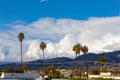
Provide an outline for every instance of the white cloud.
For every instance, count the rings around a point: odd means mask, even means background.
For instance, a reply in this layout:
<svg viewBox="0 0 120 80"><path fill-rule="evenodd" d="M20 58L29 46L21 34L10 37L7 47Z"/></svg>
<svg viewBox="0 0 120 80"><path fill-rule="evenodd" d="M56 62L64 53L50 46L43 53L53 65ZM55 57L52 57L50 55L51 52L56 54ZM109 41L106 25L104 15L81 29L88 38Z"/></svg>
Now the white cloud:
<svg viewBox="0 0 120 80"><path fill-rule="evenodd" d="M45 57L48 58L61 57L61 56L74 58L74 53L72 50L73 45L77 43L81 43L83 45L88 45L89 47L89 52L93 52L97 53L107 51L111 51L118 50L120 49L119 45L120 45L120 26L119 20L120 22L120 17L118 16L119 17L114 17L98 18L92 17L87 20L82 20L64 19L44 18L38 19L38 20L26 25L20 23L12 24L6 24L10 26L10 30L5 30L1 32L0 33L1 34L0 37L0 59L4 61L5 60L16 60L16 61L20 60L20 52L19 50L20 46L17 36L19 32L24 32L25 36L25 40L23 42L23 59L27 61L27 60L31 60L42 59L42 52L39 48L39 45L41 41L42 41L46 42L47 46L46 50L45 51Z"/></svg>
<svg viewBox="0 0 120 80"><path fill-rule="evenodd" d="M30 46L29 46L26 54L25 57L28 57L24 59L28 60L41 59L39 57L43 55L40 53L40 48L39 47L40 41L36 40L35 40L31 42Z"/></svg>

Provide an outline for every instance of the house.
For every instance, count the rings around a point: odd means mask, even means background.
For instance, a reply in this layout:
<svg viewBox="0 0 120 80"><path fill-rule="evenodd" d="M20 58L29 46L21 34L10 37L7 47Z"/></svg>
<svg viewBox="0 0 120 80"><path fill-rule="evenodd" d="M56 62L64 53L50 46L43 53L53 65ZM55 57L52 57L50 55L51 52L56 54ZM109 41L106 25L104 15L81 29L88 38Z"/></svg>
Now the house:
<svg viewBox="0 0 120 80"><path fill-rule="evenodd" d="M59 68L60 73L64 75L66 77L70 77L70 76L72 72L72 70L60 69Z"/></svg>

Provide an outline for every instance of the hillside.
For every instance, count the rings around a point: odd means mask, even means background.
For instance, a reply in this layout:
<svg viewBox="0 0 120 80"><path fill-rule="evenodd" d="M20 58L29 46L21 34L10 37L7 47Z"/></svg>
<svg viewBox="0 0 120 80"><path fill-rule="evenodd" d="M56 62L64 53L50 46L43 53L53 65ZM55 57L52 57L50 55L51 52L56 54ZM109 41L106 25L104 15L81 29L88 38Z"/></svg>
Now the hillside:
<svg viewBox="0 0 120 80"><path fill-rule="evenodd" d="M97 61L100 56L105 56L107 58L107 62L109 62L120 63L120 49L119 51L109 52L97 54L93 53L89 53L86 55L82 55L78 57L76 58L78 58L82 61Z"/></svg>
<svg viewBox="0 0 120 80"><path fill-rule="evenodd" d="M40 67L53 65L57 67L58 68L67 68L67 69L71 68L75 65L75 61L79 59L81 61L97 61L100 56L105 56L107 58L107 62L110 63L120 63L120 50L118 51L110 52L97 54L93 53L89 53L85 55L78 56L77 58L73 59L65 57L61 57L50 59L46 59L45 61L41 60L38 60L29 62L25 62L27 65L28 63L28 68L31 69L39 69ZM5 63L7 64L2 64L0 65L0 69L3 69L11 67L17 68L21 66L20 63Z"/></svg>

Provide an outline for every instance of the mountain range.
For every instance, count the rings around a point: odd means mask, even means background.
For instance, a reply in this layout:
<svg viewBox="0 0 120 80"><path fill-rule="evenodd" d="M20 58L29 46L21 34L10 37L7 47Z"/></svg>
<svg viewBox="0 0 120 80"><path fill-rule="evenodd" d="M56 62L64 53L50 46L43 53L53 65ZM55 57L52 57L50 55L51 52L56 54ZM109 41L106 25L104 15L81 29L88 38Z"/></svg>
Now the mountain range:
<svg viewBox="0 0 120 80"><path fill-rule="evenodd" d="M44 60L39 60L27 62L24 63L28 64L28 68L33 69L37 69L41 67L46 66L53 65L59 68L71 68L74 64L75 66L76 61L79 60L82 62L83 61L92 61L90 62L94 61L93 62L98 60L99 57L102 56L106 57L107 61L107 63L120 63L120 50L116 51L110 52L106 52L97 54L93 53L89 53L85 55L81 55L73 59L66 57L60 57L51 59L47 59L43 61ZM11 67L17 68L20 67L20 63L5 63L7 64L2 64L0 65L0 69Z"/></svg>
<svg viewBox="0 0 120 80"><path fill-rule="evenodd" d="M70 62L78 60L83 61L97 61L100 56L102 56L106 57L108 63L120 63L120 50L111 52L98 53L100 54L93 53L89 53L85 55L81 55L73 59L66 57L61 57L50 59L45 60L46 63L61 63ZM38 60L30 62L31 63L43 63L43 61L41 60Z"/></svg>

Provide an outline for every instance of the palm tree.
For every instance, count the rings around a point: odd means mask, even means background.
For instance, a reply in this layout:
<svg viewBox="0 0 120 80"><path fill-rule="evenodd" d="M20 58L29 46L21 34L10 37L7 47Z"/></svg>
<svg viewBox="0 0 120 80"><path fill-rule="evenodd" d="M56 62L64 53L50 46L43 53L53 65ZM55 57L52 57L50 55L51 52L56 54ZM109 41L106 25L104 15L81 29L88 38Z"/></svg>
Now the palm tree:
<svg viewBox="0 0 120 80"><path fill-rule="evenodd" d="M88 53L88 46L82 46L79 44L77 44L73 46L73 51L75 52L76 56L77 57L80 53L81 50L84 54L86 54ZM88 75L88 71L87 74ZM86 77L88 78L88 76ZM87 67L88 69L88 66ZM81 74L81 71L80 72ZM80 75L80 77L81 77L81 76Z"/></svg>
<svg viewBox="0 0 120 80"><path fill-rule="evenodd" d="M103 67L105 63L107 60L105 56L100 56L98 59L98 61L101 66L101 71L103 71Z"/></svg>
<svg viewBox="0 0 120 80"><path fill-rule="evenodd" d="M23 33L19 33L18 36L19 42L20 40L21 50L21 65L23 63L22 54L22 42L24 38L25 38Z"/></svg>
<svg viewBox="0 0 120 80"><path fill-rule="evenodd" d="M88 46L85 46L85 45L81 47L81 51L85 54L89 53L88 52Z"/></svg>
<svg viewBox="0 0 120 80"><path fill-rule="evenodd" d="M76 58L77 58L77 56L79 55L82 47L81 44L77 44L73 46L73 50L75 52L76 55ZM78 69L78 65L79 65L79 57L78 60L76 62L77 65L76 65L76 68ZM81 69L80 69L80 78L81 78ZM78 71L78 70L77 70ZM78 73L78 72L77 73Z"/></svg>
<svg viewBox="0 0 120 80"><path fill-rule="evenodd" d="M81 51L86 55L88 52L88 46L85 46L85 45L81 47ZM88 80L88 62L84 62L86 63L87 73L87 79L85 80Z"/></svg>
<svg viewBox="0 0 120 80"><path fill-rule="evenodd" d="M43 59L45 65L45 60L44 49L47 47L45 43L43 42L40 43L40 48L43 52ZM45 71L44 73L43 71L43 75L41 76L43 76L43 80L44 80ZM44 67L43 70L45 70Z"/></svg>
<svg viewBox="0 0 120 80"><path fill-rule="evenodd" d="M80 53L81 50L84 54L87 54L88 52L88 46L82 46L79 44L73 46L73 51L75 52L76 56L77 57Z"/></svg>
<svg viewBox="0 0 120 80"><path fill-rule="evenodd" d="M75 52L76 56L76 57L80 54L81 48L82 47L81 44L77 44L73 46L73 51Z"/></svg>
<svg viewBox="0 0 120 80"><path fill-rule="evenodd" d="M47 47L45 43L43 42L40 43L40 48L43 52L43 60L45 60L44 49Z"/></svg>

